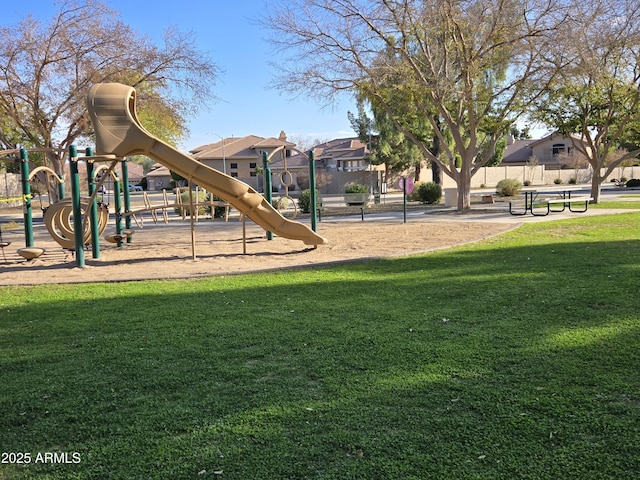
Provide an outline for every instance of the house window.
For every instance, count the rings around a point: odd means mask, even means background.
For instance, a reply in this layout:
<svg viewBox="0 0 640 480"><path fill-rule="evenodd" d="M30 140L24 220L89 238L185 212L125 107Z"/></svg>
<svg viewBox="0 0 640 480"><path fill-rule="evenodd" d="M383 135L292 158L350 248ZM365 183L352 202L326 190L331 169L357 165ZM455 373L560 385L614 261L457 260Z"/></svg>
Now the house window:
<svg viewBox="0 0 640 480"><path fill-rule="evenodd" d="M257 163L250 163L250 167L251 169L255 169L257 165Z"/></svg>
<svg viewBox="0 0 640 480"><path fill-rule="evenodd" d="M231 172L230 176L234 178L238 178L238 173L236 172Z"/></svg>
<svg viewBox="0 0 640 480"><path fill-rule="evenodd" d="M563 144L553 144L552 150L552 154L553 156L557 156L561 155L565 153L565 145Z"/></svg>
<svg viewBox="0 0 640 480"><path fill-rule="evenodd" d="M230 166L231 169L238 169L238 164L236 163L231 163Z"/></svg>

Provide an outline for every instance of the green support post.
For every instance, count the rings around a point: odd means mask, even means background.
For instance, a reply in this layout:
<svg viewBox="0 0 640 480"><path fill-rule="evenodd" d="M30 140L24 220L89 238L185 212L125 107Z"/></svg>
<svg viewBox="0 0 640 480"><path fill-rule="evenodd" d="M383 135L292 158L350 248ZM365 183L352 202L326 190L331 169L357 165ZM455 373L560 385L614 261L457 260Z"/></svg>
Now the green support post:
<svg viewBox="0 0 640 480"><path fill-rule="evenodd" d="M114 193L115 211L116 229L116 233L121 239L123 235L122 220L122 212L121 189L121 183L118 177L117 173L114 172ZM122 239L117 241L117 246L122 249L123 246Z"/></svg>
<svg viewBox="0 0 640 480"><path fill-rule="evenodd" d="M80 184L78 166L78 154L77 149L74 145L70 145L69 149L72 196L73 226L76 254L76 265L82 268L85 266L84 247L84 237L82 216L81 199Z"/></svg>
<svg viewBox="0 0 640 480"><path fill-rule="evenodd" d="M124 197L124 209L125 213L129 213L131 210L131 205L129 184L128 167L128 162L125 158L121 163L122 178L122 182ZM131 215L125 215L125 229L130 230L131 228ZM132 239L131 236L127 236L127 243L131 243Z"/></svg>
<svg viewBox="0 0 640 480"><path fill-rule="evenodd" d="M403 223L407 223L407 192L406 194L407 186L407 178L403 176Z"/></svg>
<svg viewBox="0 0 640 480"><path fill-rule="evenodd" d="M97 201L95 197L89 207L91 236L92 252L92 256L95 260L100 257L99 230L98 219L98 210ZM94 162L91 160L87 160L87 167L88 190L89 196L91 196L95 193L96 186L94 170ZM86 157L93 157L94 153L92 148L88 147L85 151Z"/></svg>
<svg viewBox="0 0 640 480"><path fill-rule="evenodd" d="M311 227L314 232L317 232L317 209L316 186L316 180L315 163L313 150L308 152L309 164L309 172L310 194L310 205L311 223Z"/></svg>
<svg viewBox="0 0 640 480"><path fill-rule="evenodd" d="M23 197L24 209L24 220L25 242L26 247L34 247L34 239L32 213L31 198L31 192L29 178L29 172L28 153L25 148L20 148L20 166Z"/></svg>
<svg viewBox="0 0 640 480"><path fill-rule="evenodd" d="M264 178L264 195L269 204L272 205L272 189L271 170L269 165L267 153L263 151L262 156L263 160ZM266 231L267 240L273 240L273 233L270 231Z"/></svg>
<svg viewBox="0 0 640 480"><path fill-rule="evenodd" d="M63 200L64 199L66 195L64 179L64 175L60 174L58 176L60 181L58 183L58 192L59 200Z"/></svg>

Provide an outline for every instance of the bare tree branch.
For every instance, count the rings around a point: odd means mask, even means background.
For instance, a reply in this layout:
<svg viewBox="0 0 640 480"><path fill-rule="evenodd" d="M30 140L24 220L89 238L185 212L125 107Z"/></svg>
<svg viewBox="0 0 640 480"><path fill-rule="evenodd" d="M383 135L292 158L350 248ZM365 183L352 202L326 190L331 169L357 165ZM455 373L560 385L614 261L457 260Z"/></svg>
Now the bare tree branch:
<svg viewBox="0 0 640 480"><path fill-rule="evenodd" d="M92 133L85 106L85 94L94 83L115 81L135 86L141 90L140 101L141 108L145 108L145 99L155 96L154 102L164 99L162 103L167 107L161 114L171 116L176 125L185 126L184 116L213 100L211 89L218 72L217 68L208 56L197 49L194 35L169 28L165 33L165 44L159 47L153 44L150 39L135 32L121 20L120 14L99 0L62 0L56 14L45 23L28 16L17 25L0 27L0 113L11 121L3 126L15 134L0 136L3 142L19 142L28 146L45 146L64 152L70 144L79 140L89 140ZM48 159L57 171L62 172L64 154L52 153ZM4 144L4 149L16 146Z"/></svg>

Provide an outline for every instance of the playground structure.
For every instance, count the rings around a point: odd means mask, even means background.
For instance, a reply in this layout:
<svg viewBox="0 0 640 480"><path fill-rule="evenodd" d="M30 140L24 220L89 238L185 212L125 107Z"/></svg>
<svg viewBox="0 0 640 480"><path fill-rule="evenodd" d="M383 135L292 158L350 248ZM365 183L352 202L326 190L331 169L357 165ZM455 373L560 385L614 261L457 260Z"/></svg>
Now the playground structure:
<svg viewBox="0 0 640 480"><path fill-rule="evenodd" d="M87 163L87 172L90 198L81 198L79 176L77 163L80 158L75 147L71 146L69 150L72 185L72 198L65 198L65 179L49 167L40 166L29 172L29 153L38 152L48 152L52 149L40 148L24 148L1 151L0 156L11 158L20 164L20 170L24 219L25 247L18 250L18 254L29 260L36 258L44 253L44 249L34 245L32 202L33 198L30 184L42 173L54 180L58 187L57 195L60 200L43 208L43 219L50 236L64 249L75 251L81 265L85 265L83 247L91 243L94 258L99 258L99 236L105 231L109 218L108 206L96 200L96 178L102 169L113 170L105 166L94 168L94 163L110 159L93 155L93 149L86 149L86 156L82 157ZM81 221L83 211L85 213L84 222Z"/></svg>
<svg viewBox="0 0 640 480"><path fill-rule="evenodd" d="M312 229L299 222L286 219L272 206L270 201L247 184L199 162L156 138L144 129L137 118L135 89L126 85L114 83L95 84L89 91L87 101L88 111L93 124L96 137L96 150L98 155L114 155L120 158L132 155L145 155L155 160L188 180L202 186L227 202L244 215L268 232L288 238L302 241L307 245L315 246L326 243L326 239L315 233L312 221ZM265 190L269 196L272 190L265 185Z"/></svg>
<svg viewBox="0 0 640 480"><path fill-rule="evenodd" d="M22 149L0 152L3 156L19 154L23 195L25 239L26 247L17 252L25 258L31 259L41 255L45 250L34 245L30 181L39 173L44 172L58 182L60 200L43 209L44 222L51 237L65 249L75 251L77 266L84 266L84 247L91 244L94 259L100 256L99 238L105 231L109 218L109 207L97 200L97 195L106 178L113 177L116 223L116 233L105 235L105 239L122 246L124 241L132 241L131 219L142 226L135 215L147 211L151 212L153 220L157 223L157 210L162 210L164 219L167 224L166 209L178 207L184 213L185 205L179 200L170 205L166 197L163 205L151 206L145 193L145 207L134 211L130 209L129 189L121 187L128 185L126 156L141 154L147 155L188 180L193 243L193 229L194 207L191 187L193 181L223 200L210 202L212 207L223 206L227 217L230 205L241 213L243 228L246 217L267 231L267 237L270 241L274 234L316 246L327 241L316 233L315 207L310 228L301 223L286 218L272 205L269 157L263 153L266 198L245 183L200 163L152 136L138 122L135 107L135 89L121 84L97 84L92 87L87 98L87 105L95 130L97 155L88 147L84 157L79 156L75 145L69 148L72 198L65 198L64 179L47 167L39 167L29 174L28 153L47 149ZM86 161L89 197L81 198L78 160ZM117 163L122 165L122 182L114 170ZM310 160L310 178L315 179L313 156ZM109 166L93 166L101 162L110 162ZM121 192L124 198L125 210L122 213ZM122 227L123 218L126 225Z"/></svg>

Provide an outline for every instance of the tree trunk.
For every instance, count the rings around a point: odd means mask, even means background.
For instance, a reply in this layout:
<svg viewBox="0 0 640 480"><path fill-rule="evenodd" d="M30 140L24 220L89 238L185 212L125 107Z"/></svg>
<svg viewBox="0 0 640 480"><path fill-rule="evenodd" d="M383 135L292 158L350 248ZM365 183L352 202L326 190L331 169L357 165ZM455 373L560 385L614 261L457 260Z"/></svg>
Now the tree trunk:
<svg viewBox="0 0 640 480"><path fill-rule="evenodd" d="M603 179L599 174L598 175L595 170L592 175L591 190L591 197L593 198L592 203L599 203L600 200L601 186Z"/></svg>
<svg viewBox="0 0 640 480"><path fill-rule="evenodd" d="M49 166L57 173L59 177L66 179L64 168L65 161L64 154L59 156L55 153L51 152L51 153L47 155L48 159ZM60 199L58 195L58 182L48 176L49 192L49 200L50 204L57 203Z"/></svg>
<svg viewBox="0 0 640 480"><path fill-rule="evenodd" d="M470 211L470 191L471 175L469 167L465 167L465 162L463 162L463 166L458 173L455 178L458 192L458 197L457 210L461 212Z"/></svg>
<svg viewBox="0 0 640 480"><path fill-rule="evenodd" d="M440 165L437 162L433 161L431 162L432 174L432 181L438 185L442 186L442 173ZM440 151L440 137L434 133L432 140L432 147L430 150L431 154L436 158L438 158ZM435 125L439 128L440 124L440 119L438 115L434 115L434 121Z"/></svg>
<svg viewBox="0 0 640 480"><path fill-rule="evenodd" d="M441 169L439 165L435 162L431 162L432 174L432 181L437 184L442 186L442 178Z"/></svg>

